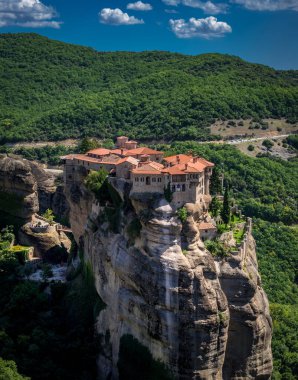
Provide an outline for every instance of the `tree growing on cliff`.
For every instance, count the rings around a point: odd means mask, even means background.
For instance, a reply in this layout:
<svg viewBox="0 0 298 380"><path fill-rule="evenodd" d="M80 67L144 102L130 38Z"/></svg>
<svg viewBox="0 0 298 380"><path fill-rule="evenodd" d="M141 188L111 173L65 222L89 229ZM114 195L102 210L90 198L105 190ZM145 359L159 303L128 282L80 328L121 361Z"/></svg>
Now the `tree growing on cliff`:
<svg viewBox="0 0 298 380"><path fill-rule="evenodd" d="M222 194L222 186L220 177L219 173L219 169L216 167L214 167L210 180L210 191L211 195Z"/></svg>
<svg viewBox="0 0 298 380"><path fill-rule="evenodd" d="M222 219L225 224L228 224L230 220L230 201L228 185L226 185L224 195L223 203L223 207L221 213L221 217Z"/></svg>
<svg viewBox="0 0 298 380"><path fill-rule="evenodd" d="M53 223L55 218L55 217L52 210L51 209L47 209L43 215L41 216L44 218L50 223Z"/></svg>
<svg viewBox="0 0 298 380"><path fill-rule="evenodd" d="M95 195L97 197L99 196L99 192L108 175L107 171L103 169L98 170L100 171L90 171L90 172L87 176L84 183L88 190L92 191Z"/></svg>

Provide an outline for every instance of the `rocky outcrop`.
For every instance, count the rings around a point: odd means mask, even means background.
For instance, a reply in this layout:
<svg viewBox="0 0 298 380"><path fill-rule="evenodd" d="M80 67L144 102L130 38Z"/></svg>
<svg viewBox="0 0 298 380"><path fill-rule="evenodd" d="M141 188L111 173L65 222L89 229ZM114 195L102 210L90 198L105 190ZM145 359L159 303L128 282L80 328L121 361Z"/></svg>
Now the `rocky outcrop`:
<svg viewBox="0 0 298 380"><path fill-rule="evenodd" d="M20 243L26 246L30 246L34 247L34 256L45 259L45 260L54 262L59 263L66 260L67 256L71 246L71 242L67 236L61 231L58 232L54 226L49 226L46 232L37 232L33 231L30 227L31 223L27 223L20 228L18 235L18 239Z"/></svg>
<svg viewBox="0 0 298 380"><path fill-rule="evenodd" d="M0 158L0 192L1 196L0 209L3 212L7 213L11 216L25 220L30 220L32 215L37 212L39 208L37 188L37 184L29 163L29 161L20 159L16 157L9 157L3 154Z"/></svg>
<svg viewBox="0 0 298 380"><path fill-rule="evenodd" d="M41 165L13 155L0 155L0 212L3 212L24 222L31 220L33 214L39 212L43 212L48 208L52 209L55 215L62 217L67 215L68 209L67 203L64 194L62 184L56 183L59 178L59 174L54 171L50 172L46 171Z"/></svg>
<svg viewBox="0 0 298 380"><path fill-rule="evenodd" d="M230 256L225 260L220 263L220 280L221 286L227 298L230 312L230 318L228 338L223 374L223 379L267 379L272 370L271 339L272 327L267 297L262 288L256 260L255 242L250 232L246 238L246 245L243 258Z"/></svg>
<svg viewBox="0 0 298 380"><path fill-rule="evenodd" d="M106 304L106 308L99 314L96 327L99 334L104 337L98 362L100 379L118 379L117 363L121 336L131 334L149 349L155 359L159 359L169 367L175 377L182 380L195 379L269 379L271 372L272 360L270 351L271 329L267 298L262 290L256 264L253 237L249 235L250 247L245 261L235 256L221 260L215 259L206 249L200 238L197 222L203 212L198 205L187 205L188 219L182 224L169 204L157 194L143 194L139 196L121 192L122 185L114 184L121 196L122 204L116 207L109 202L98 203L84 185L75 183L65 189L70 206L70 220L75 239L83 248L85 262L89 262L93 270L97 292Z"/></svg>

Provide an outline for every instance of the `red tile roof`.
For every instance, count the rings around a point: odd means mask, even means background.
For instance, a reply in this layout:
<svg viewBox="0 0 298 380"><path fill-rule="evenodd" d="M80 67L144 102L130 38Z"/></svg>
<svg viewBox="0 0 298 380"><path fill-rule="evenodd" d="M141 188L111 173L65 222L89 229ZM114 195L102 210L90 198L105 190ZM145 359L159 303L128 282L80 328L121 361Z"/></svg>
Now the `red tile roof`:
<svg viewBox="0 0 298 380"><path fill-rule="evenodd" d="M212 229L216 229L216 228L212 223L208 222L201 222L199 225L199 230L205 230Z"/></svg>
<svg viewBox="0 0 298 380"><path fill-rule="evenodd" d="M133 157L127 156L129 157L125 157L121 159L118 161L117 161L116 165L123 164L121 163L128 162L132 164L137 165L138 165L138 163L139 161Z"/></svg>
<svg viewBox="0 0 298 380"><path fill-rule="evenodd" d="M110 150L109 149L101 148L96 148L98 149L94 149L87 152L87 154L93 154L97 155L102 156L110 154Z"/></svg>
<svg viewBox="0 0 298 380"><path fill-rule="evenodd" d="M165 157L164 160L168 163L175 163L173 164L180 162L178 163L184 164L189 162L192 158L192 156L183 154L177 154L179 155L168 156L170 157Z"/></svg>
<svg viewBox="0 0 298 380"><path fill-rule="evenodd" d="M161 171L163 167L163 165L156 162L147 162L143 164L132 170L132 173L137 174L153 174L151 175L158 174L156 175L161 174Z"/></svg>
<svg viewBox="0 0 298 380"><path fill-rule="evenodd" d="M151 149L147 147L140 147L138 148L129 150L125 152L125 155L129 156L140 155L146 154L150 155L157 154L163 154L163 152Z"/></svg>

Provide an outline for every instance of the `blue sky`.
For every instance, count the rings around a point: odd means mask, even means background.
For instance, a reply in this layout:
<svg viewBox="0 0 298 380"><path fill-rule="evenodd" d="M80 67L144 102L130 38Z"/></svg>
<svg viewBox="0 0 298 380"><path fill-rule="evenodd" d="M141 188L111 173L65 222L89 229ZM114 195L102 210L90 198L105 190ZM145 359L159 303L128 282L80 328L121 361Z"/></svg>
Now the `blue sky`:
<svg viewBox="0 0 298 380"><path fill-rule="evenodd" d="M49 37L71 43L89 46L101 51L127 50L132 51L155 50L163 50L179 52L187 54L199 54L209 52L226 53L239 56L248 61L262 63L280 69L298 69L298 0L167 0L145 0L141 1L121 0L0 0L0 32L36 32Z"/></svg>

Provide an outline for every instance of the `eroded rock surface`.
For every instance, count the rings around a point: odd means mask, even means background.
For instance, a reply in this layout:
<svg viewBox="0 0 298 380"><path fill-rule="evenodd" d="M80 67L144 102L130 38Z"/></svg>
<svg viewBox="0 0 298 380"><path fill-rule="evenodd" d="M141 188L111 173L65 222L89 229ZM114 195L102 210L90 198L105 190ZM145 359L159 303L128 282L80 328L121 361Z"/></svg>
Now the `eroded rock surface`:
<svg viewBox="0 0 298 380"><path fill-rule="evenodd" d="M156 195L144 194L140 196L120 194L122 199L121 212L113 220L117 228L109 219L110 205L99 204L83 185L73 184L65 189L70 206L70 220L76 241L84 248L84 261L90 263L94 273L97 292L107 306L99 315L97 321L97 331L103 337L101 351L98 361L99 379L118 378L117 364L120 338L125 334L131 334L149 349L155 359L159 359L169 367L175 377L182 380L193 379L270 379L272 360L270 348L271 328L267 299L261 287L256 265L253 239L250 235L250 252L244 262L234 262L227 259L220 261L215 259L206 249L200 238L197 221L202 211L198 205L187 205L189 215L182 229L182 224L169 204ZM131 225L137 220L141 222L140 232L132 234ZM122 186L113 185L119 190Z"/></svg>
<svg viewBox="0 0 298 380"><path fill-rule="evenodd" d="M68 206L64 194L62 185L57 184L57 175L47 172L41 165L13 155L0 155L0 194L1 198L0 205L0 212L6 213L13 217L18 218L24 222L31 220L33 214L38 212L42 213L48 208L52 209L55 215L62 217L66 215L68 211Z"/></svg>

